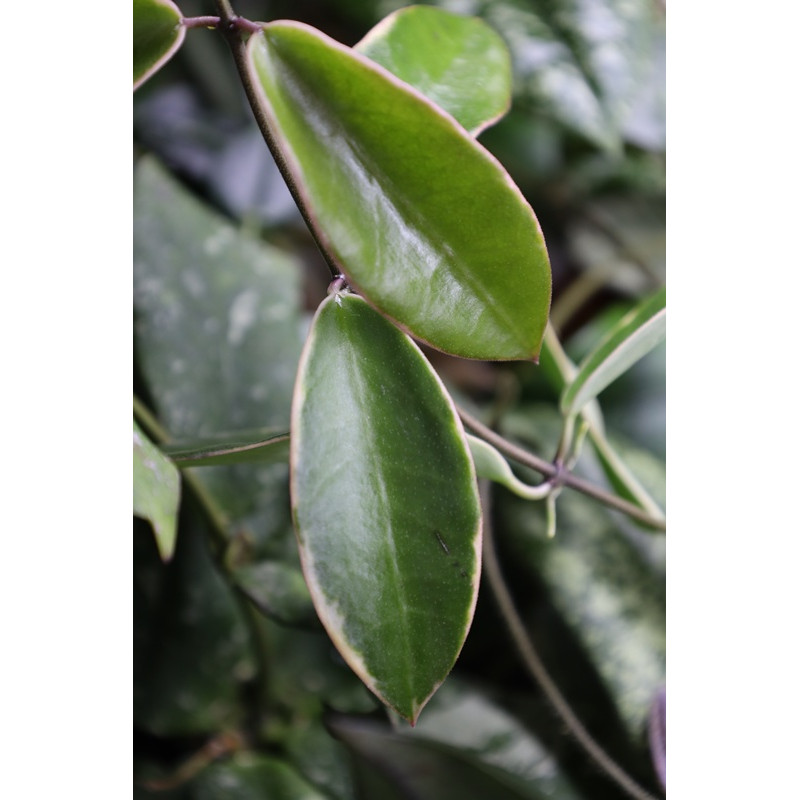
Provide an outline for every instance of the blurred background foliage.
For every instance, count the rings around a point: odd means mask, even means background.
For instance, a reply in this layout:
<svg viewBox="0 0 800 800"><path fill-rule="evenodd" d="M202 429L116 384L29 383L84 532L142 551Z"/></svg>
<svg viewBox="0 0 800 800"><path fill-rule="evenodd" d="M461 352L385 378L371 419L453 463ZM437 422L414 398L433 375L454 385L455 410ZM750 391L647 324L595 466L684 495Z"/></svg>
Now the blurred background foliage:
<svg viewBox="0 0 800 800"><path fill-rule="evenodd" d="M427 707L414 730L388 716L341 660L316 620L299 568L288 503L287 466L281 463L195 469L185 474L176 554L165 566L147 522L134 521L134 765L136 797L195 798L553 798L614 798L624 796L579 749L522 668L487 587L482 587L473 628L453 674ZM177 57L134 95L135 218L134 223L135 391L173 441L247 429L287 430L292 384L310 315L324 296L329 275L256 129L226 44L218 32L191 29ZM551 321L574 362L637 300L665 282L665 10L656 0L445 0L433 5L482 18L503 36L513 57L514 95L511 112L479 136L527 197L541 222L555 280ZM568 490L558 498L558 536L547 540L543 509L495 487L493 519L499 552L509 586L549 670L589 730L640 783L658 791L646 739L647 715L665 676L664 536L640 529L626 518ZM561 430L557 394L533 364L468 362L427 351L454 396L509 437L550 459ZM663 506L665 499L665 348L661 345L600 396L608 435L634 474ZM352 46L379 20L403 4L390 0L236 1L236 12L253 20L299 19ZM603 485L600 466L586 449L576 471ZM180 0L184 17L216 13L211 2Z"/></svg>

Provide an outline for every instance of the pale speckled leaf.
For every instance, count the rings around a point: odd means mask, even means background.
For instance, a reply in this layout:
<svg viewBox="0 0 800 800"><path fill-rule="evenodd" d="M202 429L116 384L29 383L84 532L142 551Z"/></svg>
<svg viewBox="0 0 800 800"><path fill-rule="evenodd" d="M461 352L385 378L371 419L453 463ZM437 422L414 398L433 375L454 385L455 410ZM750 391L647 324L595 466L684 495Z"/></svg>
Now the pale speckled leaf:
<svg viewBox="0 0 800 800"><path fill-rule="evenodd" d="M329 795L323 793L304 780L290 764L282 759L257 753L240 752L224 762L208 766L192 783L192 800L221 800L226 797L232 800L308 800L330 800Z"/></svg>
<svg viewBox="0 0 800 800"><path fill-rule="evenodd" d="M459 419L441 381L413 342L359 297L346 293L329 296L317 311L298 372L291 426L292 504L304 572L320 619L348 665L382 701L412 722L451 669L467 635L475 605L480 568L480 512L474 471Z"/></svg>
<svg viewBox="0 0 800 800"><path fill-rule="evenodd" d="M406 788L413 791L413 797L426 800L539 800L544 797L554 800L582 800L583 796L571 783L548 748L516 719L463 682L451 678L432 700L416 728L389 728L374 721L337 717L330 721L331 729L352 749L390 776L400 771Z"/></svg>
<svg viewBox="0 0 800 800"><path fill-rule="evenodd" d="M505 37L512 54L516 99L528 101L537 112L546 114L571 130L610 151L620 150L624 135L657 147L663 142L663 131L650 132L650 128L659 124L650 111L647 119L634 122L633 115L642 115L642 90L653 91L659 44L663 40L664 27L655 4L644 0L561 0L557 3L525 3L513 0L500 0L486 5L482 15ZM650 124L646 133L641 132L645 124Z"/></svg>
<svg viewBox="0 0 800 800"><path fill-rule="evenodd" d="M511 103L511 66L509 52L502 38L482 20L474 17L466 17L428 6L405 7L383 19L354 48L411 85L458 120L468 130L475 136L506 113Z"/></svg>
<svg viewBox="0 0 800 800"><path fill-rule="evenodd" d="M202 204L151 158L138 162L134 178L134 291L136 356L160 420L174 441L194 441L217 436L220 431L246 431L256 428L288 429L293 382L302 345L299 278L301 267L293 258L242 233L228 221ZM259 545L274 536L283 536L291 528L287 492L288 464L239 463L230 466L197 468L195 475L229 519L231 536L246 531Z"/></svg>
<svg viewBox="0 0 800 800"><path fill-rule="evenodd" d="M177 516L180 499L180 477L176 468L172 463L147 437L134 419L133 426L133 511L135 515L147 520L151 523L161 558L165 561L171 559L174 550L177 532Z"/></svg>

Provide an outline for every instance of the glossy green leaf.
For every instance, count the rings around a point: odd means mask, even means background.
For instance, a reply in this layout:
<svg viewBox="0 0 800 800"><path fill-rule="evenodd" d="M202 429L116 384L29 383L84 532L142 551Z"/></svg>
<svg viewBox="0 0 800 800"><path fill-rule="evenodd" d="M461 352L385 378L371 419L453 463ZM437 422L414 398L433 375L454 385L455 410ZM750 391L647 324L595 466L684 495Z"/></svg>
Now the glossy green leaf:
<svg viewBox="0 0 800 800"><path fill-rule="evenodd" d="M284 463L288 461L289 451L289 435L287 431L272 431L258 430L253 432L243 431L235 435L222 436L202 442L173 442L163 447L164 452L180 467L226 465L240 463Z"/></svg>
<svg viewBox="0 0 800 800"><path fill-rule="evenodd" d="M327 297L317 312L300 365L293 406L291 453L293 511L305 576L320 619L346 662L377 696L412 722L452 667L465 640L476 602L480 559L480 511L474 470L454 406L437 376L413 342L357 296L345 293Z"/></svg>
<svg viewBox="0 0 800 800"><path fill-rule="evenodd" d="M466 17L428 6L409 6L395 12L382 20L354 48L412 86L449 113L465 128L475 135L499 119L511 106L511 66L509 52L502 38L482 20L474 17Z"/></svg>
<svg viewBox="0 0 800 800"><path fill-rule="evenodd" d="M665 339L666 331L666 289L661 289L626 315L582 362L574 379L566 388L561 400L561 407L565 414L575 414L580 412L586 404L645 355Z"/></svg>
<svg viewBox="0 0 800 800"><path fill-rule="evenodd" d="M171 0L133 0L133 89L137 88L162 67L177 51L183 42L185 31L180 10Z"/></svg>
<svg viewBox="0 0 800 800"><path fill-rule="evenodd" d="M471 359L529 359L537 357L546 322L550 299L550 267L538 222L523 196L497 161L449 116L411 87L368 59L301 23L279 22L266 25L262 34L252 36L248 46L250 71L280 150L312 215L317 236L340 265L348 280L368 301L416 337L441 350Z"/></svg>
<svg viewBox="0 0 800 800"><path fill-rule="evenodd" d="M147 520L151 523L161 558L166 562L171 558L174 550L177 532L177 516L180 499L180 479L177 469L171 462L146 436L134 420L133 426L133 511L135 515Z"/></svg>
<svg viewBox="0 0 800 800"><path fill-rule="evenodd" d="M483 440L467 433L467 440L476 470L477 476L497 482L524 499L535 500L543 499L548 493L550 486L532 486L524 483L515 476L505 458L492 446Z"/></svg>

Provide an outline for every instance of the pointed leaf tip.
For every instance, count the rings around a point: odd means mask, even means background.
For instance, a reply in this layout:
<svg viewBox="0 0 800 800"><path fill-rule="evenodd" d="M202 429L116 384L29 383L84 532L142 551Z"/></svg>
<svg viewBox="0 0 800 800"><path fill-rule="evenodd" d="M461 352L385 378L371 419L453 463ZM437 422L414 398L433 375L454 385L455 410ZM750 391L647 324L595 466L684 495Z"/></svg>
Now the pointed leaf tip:
<svg viewBox="0 0 800 800"><path fill-rule="evenodd" d="M480 509L474 470L455 408L434 371L412 341L356 295L341 294L328 297L317 311L299 368L292 413L291 448L291 488L293 511L303 569L319 617L344 660L380 699L414 724L423 706L450 671L466 638L476 602L480 564Z"/></svg>

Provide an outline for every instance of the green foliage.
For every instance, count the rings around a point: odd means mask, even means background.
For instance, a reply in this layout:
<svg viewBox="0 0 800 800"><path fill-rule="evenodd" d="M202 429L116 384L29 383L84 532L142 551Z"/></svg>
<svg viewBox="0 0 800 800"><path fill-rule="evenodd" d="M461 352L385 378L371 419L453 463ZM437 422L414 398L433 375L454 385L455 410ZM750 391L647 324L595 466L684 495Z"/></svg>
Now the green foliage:
<svg viewBox="0 0 800 800"><path fill-rule="evenodd" d="M658 112L640 101L652 89L663 26L650 4L486 1L472 4L472 17L426 5L391 11L392 3L320 3L321 18L258 25L229 17L229 4L134 2L136 151L134 215L135 390L134 501L136 797L203 798L562 798L648 796L658 784L645 743L647 717L664 683L664 432L644 416L640 397L659 397L666 312L660 249L663 157ZM565 717L575 740L564 736L558 692L635 787L625 792L587 757L585 736ZM558 690L520 668L510 630L535 645ZM194 13L221 14L220 32L186 32ZM481 566L494 544L506 579ZM265 10L243 0L234 13L259 18ZM269 18L294 17L292 4L274 3ZM253 118L236 116L242 83ZM518 610L491 602L510 591ZM285 212L290 195L301 215Z"/></svg>

